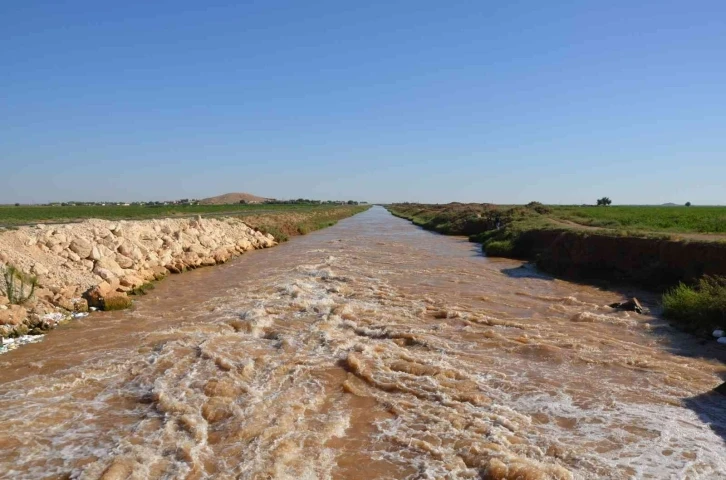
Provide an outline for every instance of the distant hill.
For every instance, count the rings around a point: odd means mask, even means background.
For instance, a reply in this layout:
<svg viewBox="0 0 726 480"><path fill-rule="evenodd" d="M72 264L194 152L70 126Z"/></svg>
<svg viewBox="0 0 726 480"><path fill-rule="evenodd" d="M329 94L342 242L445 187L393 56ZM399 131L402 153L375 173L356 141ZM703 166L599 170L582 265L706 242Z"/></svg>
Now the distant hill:
<svg viewBox="0 0 726 480"><path fill-rule="evenodd" d="M665 203L660 206L678 206L677 204L669 202L670 203Z"/></svg>
<svg viewBox="0 0 726 480"><path fill-rule="evenodd" d="M225 194L200 200L199 204L206 205L238 204L243 200L248 203L261 203L268 199L261 197L246 193L228 193Z"/></svg>

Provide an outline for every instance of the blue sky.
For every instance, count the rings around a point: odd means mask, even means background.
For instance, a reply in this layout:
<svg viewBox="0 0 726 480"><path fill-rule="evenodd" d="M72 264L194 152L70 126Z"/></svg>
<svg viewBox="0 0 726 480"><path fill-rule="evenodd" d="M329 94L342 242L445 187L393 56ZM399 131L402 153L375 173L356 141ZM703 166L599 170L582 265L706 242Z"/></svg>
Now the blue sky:
<svg viewBox="0 0 726 480"><path fill-rule="evenodd" d="M237 190L273 197L439 202L458 201L513 203L589 203L606 194L617 203L663 203L726 204L726 1L495 2L431 1L347 2L329 1L190 2L186 0L143 2L40 2L0 1L0 203L75 200L154 200L208 196Z"/></svg>

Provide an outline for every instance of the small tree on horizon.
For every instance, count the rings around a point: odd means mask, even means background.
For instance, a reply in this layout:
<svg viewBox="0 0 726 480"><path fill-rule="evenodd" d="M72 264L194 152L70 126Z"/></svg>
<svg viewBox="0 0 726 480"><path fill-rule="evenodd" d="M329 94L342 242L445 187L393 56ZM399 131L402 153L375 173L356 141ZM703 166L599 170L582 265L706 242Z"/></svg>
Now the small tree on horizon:
<svg viewBox="0 0 726 480"><path fill-rule="evenodd" d="M607 206L611 205L612 201L609 197L604 197L602 198L597 200L597 206Z"/></svg>
<svg viewBox="0 0 726 480"><path fill-rule="evenodd" d="M686 202L685 206L688 207L692 206L691 205L691 202Z"/></svg>

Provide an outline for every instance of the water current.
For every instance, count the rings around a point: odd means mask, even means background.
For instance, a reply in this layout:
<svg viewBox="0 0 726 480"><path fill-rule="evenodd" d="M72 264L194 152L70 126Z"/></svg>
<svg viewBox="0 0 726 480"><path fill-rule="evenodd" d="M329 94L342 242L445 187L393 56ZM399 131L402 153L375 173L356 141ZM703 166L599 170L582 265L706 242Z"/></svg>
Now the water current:
<svg viewBox="0 0 726 480"><path fill-rule="evenodd" d="M96 314L61 327L39 342L0 356L0 478L145 479L465 479L726 478L726 397L709 391L722 382L724 354L718 347L674 330L658 317L612 310L607 305L635 292L650 307L658 303L644 292L609 291L551 278L515 260L484 258L474 243L426 232L376 207L336 225L269 250L251 252L220 267L203 269L167 279L130 311Z"/></svg>

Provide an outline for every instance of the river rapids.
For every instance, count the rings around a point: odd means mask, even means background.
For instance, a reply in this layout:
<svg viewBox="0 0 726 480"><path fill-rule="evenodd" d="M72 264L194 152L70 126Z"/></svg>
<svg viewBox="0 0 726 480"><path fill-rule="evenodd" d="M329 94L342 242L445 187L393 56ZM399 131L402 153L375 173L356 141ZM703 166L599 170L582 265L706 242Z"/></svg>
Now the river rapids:
<svg viewBox="0 0 726 480"><path fill-rule="evenodd" d="M221 267L202 269L166 280L131 311L96 314L59 328L41 341L0 356L0 478L133 479L647 479L726 479L726 397L709 391L723 381L723 350L677 331L656 316L617 311L606 306L634 293L649 306L657 308L657 299L641 292L610 291L554 279L514 260L484 258L474 243L429 233L376 207L336 225L269 250L251 252Z"/></svg>

